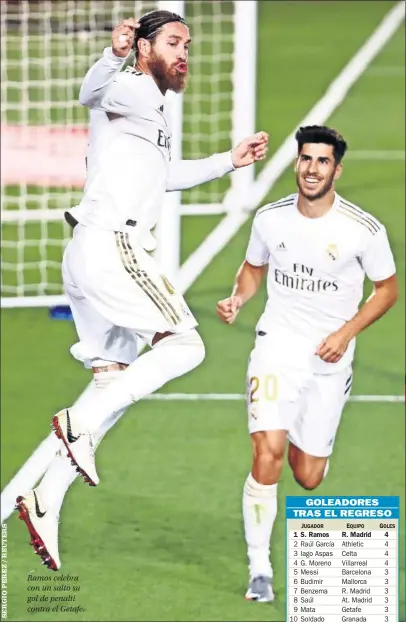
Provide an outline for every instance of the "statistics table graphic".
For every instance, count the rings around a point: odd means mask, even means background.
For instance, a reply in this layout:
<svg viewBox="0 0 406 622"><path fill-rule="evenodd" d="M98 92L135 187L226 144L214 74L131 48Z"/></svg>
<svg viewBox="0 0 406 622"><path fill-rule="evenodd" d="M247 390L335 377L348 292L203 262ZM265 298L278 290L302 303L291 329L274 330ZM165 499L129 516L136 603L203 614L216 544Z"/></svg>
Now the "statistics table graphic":
<svg viewBox="0 0 406 622"><path fill-rule="evenodd" d="M323 497L290 496L286 498L286 556L287 622L340 622L344 620L362 622L399 622L399 600L398 587L399 565L398 553L399 549L398 525L399 515L399 497Z"/></svg>

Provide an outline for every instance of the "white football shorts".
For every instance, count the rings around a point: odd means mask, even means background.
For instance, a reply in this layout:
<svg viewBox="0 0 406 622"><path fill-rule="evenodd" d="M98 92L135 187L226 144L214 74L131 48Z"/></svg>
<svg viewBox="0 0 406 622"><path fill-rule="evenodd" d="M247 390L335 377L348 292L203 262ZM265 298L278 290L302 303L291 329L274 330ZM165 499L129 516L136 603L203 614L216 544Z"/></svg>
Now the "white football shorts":
<svg viewBox="0 0 406 622"><path fill-rule="evenodd" d="M294 354L271 349L257 345L252 352L248 366L247 379L247 396L248 426L250 434L260 431L277 430L287 430L288 440L307 454L318 457L327 457L331 455L343 408L350 395L352 383L352 369L350 365L343 370L329 375L315 374L310 367L299 364L294 361Z"/></svg>
<svg viewBox="0 0 406 622"><path fill-rule="evenodd" d="M176 291L159 269L156 261L140 246L132 232L115 232L78 225L74 229L72 238L65 249L62 266L63 280L79 340L71 349L73 356L84 363L86 367L91 367L94 360L99 360L129 364L135 360L137 355L137 336L141 337L150 345L155 334L167 332L180 333L194 328L197 324L183 297Z"/></svg>

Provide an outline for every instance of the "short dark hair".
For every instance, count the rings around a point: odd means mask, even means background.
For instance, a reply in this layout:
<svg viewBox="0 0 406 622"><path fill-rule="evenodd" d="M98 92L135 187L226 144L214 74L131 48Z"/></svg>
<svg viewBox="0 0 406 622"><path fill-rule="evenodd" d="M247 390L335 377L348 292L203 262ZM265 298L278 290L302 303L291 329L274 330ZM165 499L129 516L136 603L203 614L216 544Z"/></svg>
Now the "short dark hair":
<svg viewBox="0 0 406 622"><path fill-rule="evenodd" d="M186 25L186 20L179 15L170 11L164 10L156 10L144 14L139 20L140 27L136 30L133 47L136 57L138 56L138 43L139 39L146 39L152 42L154 41L164 25L173 22L179 22Z"/></svg>
<svg viewBox="0 0 406 622"><path fill-rule="evenodd" d="M335 130L326 126L311 125L313 126L308 126L300 127L296 133L295 138L298 144L298 154L300 154L304 144L309 143L323 143L332 146L336 165L340 163L347 150L347 143L342 136Z"/></svg>

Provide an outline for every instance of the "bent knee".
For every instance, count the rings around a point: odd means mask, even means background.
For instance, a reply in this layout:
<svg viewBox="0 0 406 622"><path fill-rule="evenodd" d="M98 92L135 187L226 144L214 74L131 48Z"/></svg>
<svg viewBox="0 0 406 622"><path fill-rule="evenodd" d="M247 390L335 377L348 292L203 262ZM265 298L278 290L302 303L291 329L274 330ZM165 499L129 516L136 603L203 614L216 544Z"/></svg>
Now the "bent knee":
<svg viewBox="0 0 406 622"><path fill-rule="evenodd" d="M254 452L254 459L260 462L267 463L282 463L284 458L284 453L266 444L262 444L259 446L255 447Z"/></svg>
<svg viewBox="0 0 406 622"><path fill-rule="evenodd" d="M264 474L272 472L280 472L282 468L283 464L283 456L277 455L270 451L261 451L255 455L253 461L257 468Z"/></svg>
<svg viewBox="0 0 406 622"><path fill-rule="evenodd" d="M297 471L293 470L293 474L296 481L303 489L308 490L313 490L318 487L321 482L323 478L323 472L320 473L316 472L309 472Z"/></svg>
<svg viewBox="0 0 406 622"><path fill-rule="evenodd" d="M205 346L203 340L195 328L182 333L171 333L160 340L153 346L154 349L163 348L171 346L177 346L182 347L182 352L187 353L187 358L190 365L190 369L193 369L202 363L205 357Z"/></svg>
<svg viewBox="0 0 406 622"><path fill-rule="evenodd" d="M206 354L206 350L205 345L199 333L194 329L191 331L193 334L192 339L200 360L199 365L205 358Z"/></svg>
<svg viewBox="0 0 406 622"><path fill-rule="evenodd" d="M252 474L254 478L258 483L266 485L273 484L279 480L283 464L283 457L277 456L271 452L266 451L258 453L254 456L252 467Z"/></svg>
<svg viewBox="0 0 406 622"><path fill-rule="evenodd" d="M193 356L195 367L199 365L204 361L206 353L205 345L200 335L195 328L189 331L178 336L184 338L180 341L187 347L193 351Z"/></svg>

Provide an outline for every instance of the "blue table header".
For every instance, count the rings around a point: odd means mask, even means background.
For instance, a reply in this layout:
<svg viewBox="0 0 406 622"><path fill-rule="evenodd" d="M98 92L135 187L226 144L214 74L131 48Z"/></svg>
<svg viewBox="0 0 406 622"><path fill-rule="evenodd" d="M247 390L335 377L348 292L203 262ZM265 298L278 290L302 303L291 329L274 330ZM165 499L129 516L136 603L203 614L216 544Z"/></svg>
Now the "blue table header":
<svg viewBox="0 0 406 622"><path fill-rule="evenodd" d="M286 499L286 518L296 518L300 519L309 518L322 518L326 519L337 518L358 518L395 519L399 518L399 513L400 501L398 496L288 496Z"/></svg>

